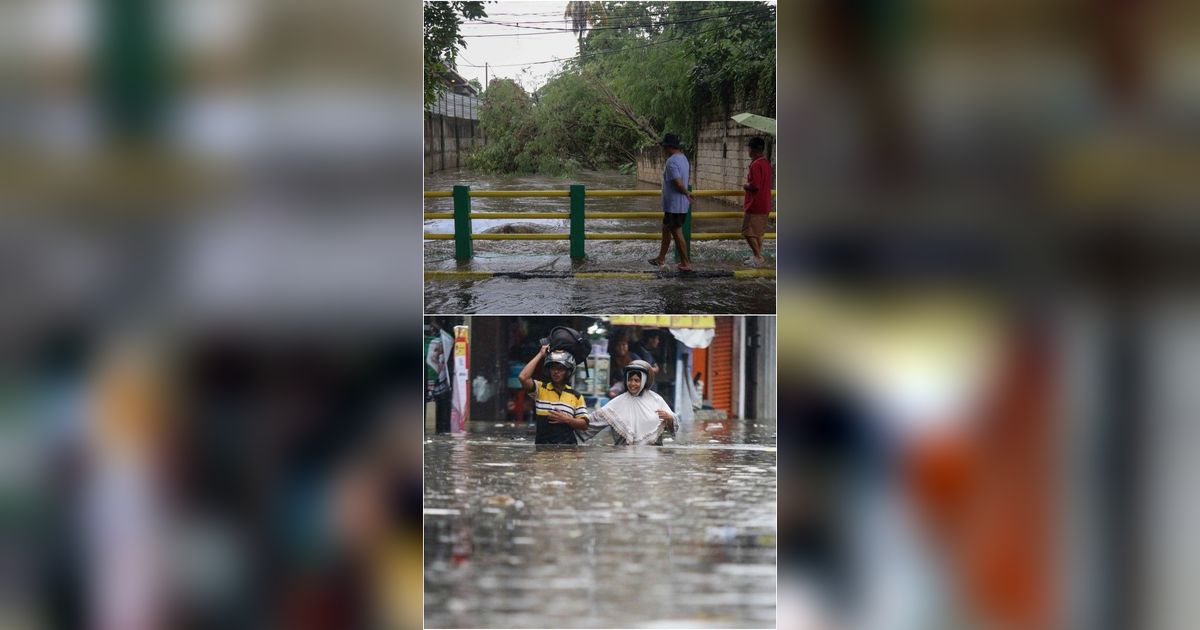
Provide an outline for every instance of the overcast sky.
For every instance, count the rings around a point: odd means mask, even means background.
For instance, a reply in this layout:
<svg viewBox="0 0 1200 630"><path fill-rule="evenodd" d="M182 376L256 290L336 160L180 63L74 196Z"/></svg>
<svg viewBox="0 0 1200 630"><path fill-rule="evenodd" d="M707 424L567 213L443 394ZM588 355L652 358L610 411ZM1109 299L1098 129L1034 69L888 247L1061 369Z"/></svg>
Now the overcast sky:
<svg viewBox="0 0 1200 630"><path fill-rule="evenodd" d="M573 57L577 51L577 40L569 30L561 32L536 30L474 21L464 21L461 31L468 45L458 54L458 72L468 79L477 78L482 85L485 81L483 64L488 63L488 78L505 77L515 79L529 91L537 88L562 67L562 61ZM505 1L485 4L488 21L509 24L523 23L532 27L569 29L570 24L562 18L567 3L558 1ZM557 59L561 61L535 64L530 63Z"/></svg>
<svg viewBox="0 0 1200 630"><path fill-rule="evenodd" d="M566 60L576 53L578 43L571 32L538 31L465 20L461 31L468 45L458 55L458 72L468 79L476 78L484 84L484 63L489 64L488 78L506 77L515 79L530 90L544 83L547 77L561 68L561 62L526 65L509 65L557 59ZM529 26L556 28L569 28L569 23L562 20L567 2L545 2L524 1L489 3L485 5L489 21L509 23L532 22ZM499 37L485 36L497 34L507 35Z"/></svg>

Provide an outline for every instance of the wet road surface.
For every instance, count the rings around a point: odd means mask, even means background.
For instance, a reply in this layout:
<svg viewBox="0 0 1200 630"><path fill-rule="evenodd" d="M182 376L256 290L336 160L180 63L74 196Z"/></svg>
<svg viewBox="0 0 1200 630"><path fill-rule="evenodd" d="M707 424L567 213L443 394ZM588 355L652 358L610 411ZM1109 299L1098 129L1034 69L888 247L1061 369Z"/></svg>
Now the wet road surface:
<svg viewBox="0 0 1200 630"><path fill-rule="evenodd" d="M776 604L776 459L774 422L725 421L686 423L675 440L660 447L614 447L606 433L582 446L534 446L532 432L524 425L473 423L468 437L427 436L425 446L425 623L427 627L774 627Z"/></svg>
<svg viewBox="0 0 1200 630"><path fill-rule="evenodd" d="M762 278L686 278L666 277L640 280L579 278L532 279L432 280L425 285L426 312L484 313L547 313L605 311L672 313L775 313L775 280ZM645 261L658 253L659 241L588 241L584 261L571 261L568 241L474 241L474 260L462 264L454 259L454 241L424 241L425 269L433 271L527 272L658 271ZM434 173L425 177L425 190L450 190L456 184L469 184L473 190L519 190L564 189L574 182L596 189L658 189L655 185L637 181L634 176L611 172L586 171L571 179L536 176L491 176L460 170ZM693 243L694 268L723 272L748 268L741 262L750 255L744 240L728 241L704 241ZM567 212L570 206L567 198L474 198L471 209L486 212ZM508 225L529 231L563 233L569 231L567 219L535 219L527 220L472 220L474 233L504 230ZM588 198L588 211L660 211L658 197ZM632 232L659 233L662 227L657 219L612 220L596 219L587 221L588 232ZM697 222L696 232L740 232L740 218ZM740 207L711 198L699 198L695 211L740 211ZM453 219L425 220L426 232L453 233ZM424 211L453 211L452 198L424 199ZM769 268L774 268L775 241L764 243Z"/></svg>

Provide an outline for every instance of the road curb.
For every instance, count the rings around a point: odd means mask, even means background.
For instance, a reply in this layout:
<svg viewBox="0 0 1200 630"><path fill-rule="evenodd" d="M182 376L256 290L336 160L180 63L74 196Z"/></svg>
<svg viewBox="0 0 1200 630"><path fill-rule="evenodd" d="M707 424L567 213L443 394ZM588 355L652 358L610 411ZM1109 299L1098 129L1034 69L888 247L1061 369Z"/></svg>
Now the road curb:
<svg viewBox="0 0 1200 630"><path fill-rule="evenodd" d="M741 270L699 270L689 273L681 273L677 271L645 272L617 271L590 271L586 272L556 271L525 272L517 271L459 271L455 270L437 271L426 270L424 274L425 280L479 280L497 278L522 279L641 279L646 280L668 278L695 279L724 278L764 278L775 279L776 269L743 269Z"/></svg>

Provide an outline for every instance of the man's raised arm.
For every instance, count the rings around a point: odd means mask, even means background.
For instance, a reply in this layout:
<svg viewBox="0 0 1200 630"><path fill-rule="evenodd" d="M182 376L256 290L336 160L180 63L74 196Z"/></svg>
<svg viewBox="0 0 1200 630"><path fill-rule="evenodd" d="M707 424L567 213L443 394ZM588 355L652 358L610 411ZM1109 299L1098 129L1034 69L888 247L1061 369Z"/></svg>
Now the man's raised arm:
<svg viewBox="0 0 1200 630"><path fill-rule="evenodd" d="M521 371L518 376L519 381L525 391L529 392L533 390L534 386L533 374L544 357L548 350L548 345L543 345L536 356L534 356Z"/></svg>

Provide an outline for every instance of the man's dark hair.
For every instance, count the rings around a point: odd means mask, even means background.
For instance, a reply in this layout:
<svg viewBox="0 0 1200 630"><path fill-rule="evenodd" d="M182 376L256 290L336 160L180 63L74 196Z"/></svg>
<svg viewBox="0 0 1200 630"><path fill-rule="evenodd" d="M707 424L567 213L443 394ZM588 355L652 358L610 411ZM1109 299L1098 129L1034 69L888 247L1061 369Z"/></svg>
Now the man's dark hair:
<svg viewBox="0 0 1200 630"><path fill-rule="evenodd" d="M755 151L759 152L763 152L765 149L765 140L761 137L756 136L750 139L748 144L749 148Z"/></svg>

